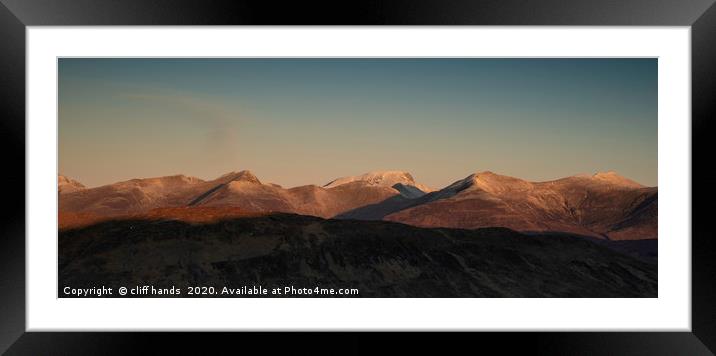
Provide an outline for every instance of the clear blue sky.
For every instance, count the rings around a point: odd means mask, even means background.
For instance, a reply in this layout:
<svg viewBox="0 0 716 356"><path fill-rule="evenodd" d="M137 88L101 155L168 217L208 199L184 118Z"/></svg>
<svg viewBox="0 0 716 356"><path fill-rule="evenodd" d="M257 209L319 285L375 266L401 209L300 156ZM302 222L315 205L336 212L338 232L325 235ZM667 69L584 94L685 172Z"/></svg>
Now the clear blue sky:
<svg viewBox="0 0 716 356"><path fill-rule="evenodd" d="M140 177L184 174L210 179L230 171L250 169L263 181L289 186L325 183L337 177L377 170L407 170L423 183L439 188L476 171L489 170L538 182L581 173L612 170L647 185L657 185L657 59L201 59L90 59L64 58L59 60L59 172L92 186Z"/></svg>

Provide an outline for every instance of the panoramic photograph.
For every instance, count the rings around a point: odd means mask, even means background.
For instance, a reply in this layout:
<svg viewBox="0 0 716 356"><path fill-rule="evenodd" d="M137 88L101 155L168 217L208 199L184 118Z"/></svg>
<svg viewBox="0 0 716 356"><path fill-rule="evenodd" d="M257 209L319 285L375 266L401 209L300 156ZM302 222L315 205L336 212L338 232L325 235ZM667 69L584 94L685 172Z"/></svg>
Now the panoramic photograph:
<svg viewBox="0 0 716 356"><path fill-rule="evenodd" d="M657 58L58 58L58 298L307 298L658 298Z"/></svg>

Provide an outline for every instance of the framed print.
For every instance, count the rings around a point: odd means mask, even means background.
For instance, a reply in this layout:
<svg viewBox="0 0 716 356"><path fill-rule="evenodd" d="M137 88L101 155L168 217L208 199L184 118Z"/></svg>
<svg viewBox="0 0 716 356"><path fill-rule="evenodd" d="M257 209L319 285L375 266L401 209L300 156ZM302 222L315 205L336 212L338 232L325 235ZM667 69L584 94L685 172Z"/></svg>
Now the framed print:
<svg viewBox="0 0 716 356"><path fill-rule="evenodd" d="M7 199L3 245L2 346L10 354L132 353L130 345L157 343L188 353L185 345L283 338L284 353L320 342L325 334L195 334L186 332L323 331L360 332L334 335L346 352L369 351L375 331L472 331L464 336L501 346L509 341L511 352L533 344L544 354L711 354L716 346L716 313L713 306L714 245L705 222L711 193L707 142L714 91L713 42L716 13L710 1L649 4L633 1L617 5L582 1L570 5L505 3L363 3L347 14L327 6L320 17L315 8L290 5L278 13L244 1L221 6L96 2L6 2L0 8L3 32L3 94ZM391 334L404 345L410 343L405 334Z"/></svg>

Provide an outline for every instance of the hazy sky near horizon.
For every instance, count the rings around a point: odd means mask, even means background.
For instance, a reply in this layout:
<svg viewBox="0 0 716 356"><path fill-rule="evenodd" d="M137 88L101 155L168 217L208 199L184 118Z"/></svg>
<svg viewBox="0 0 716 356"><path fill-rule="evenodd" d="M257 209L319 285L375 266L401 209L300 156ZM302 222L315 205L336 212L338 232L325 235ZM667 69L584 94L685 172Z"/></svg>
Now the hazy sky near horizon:
<svg viewBox="0 0 716 356"><path fill-rule="evenodd" d="M251 170L261 180L289 187L307 184L324 184L335 178L378 170L402 170L410 172L419 182L439 188L477 171L488 170L533 181L544 181L582 173L612 170L646 185L657 186L657 59L649 59L319 59L129 59L96 59L60 58L59 63L59 172L91 187L136 178L184 174L210 180L230 171Z"/></svg>

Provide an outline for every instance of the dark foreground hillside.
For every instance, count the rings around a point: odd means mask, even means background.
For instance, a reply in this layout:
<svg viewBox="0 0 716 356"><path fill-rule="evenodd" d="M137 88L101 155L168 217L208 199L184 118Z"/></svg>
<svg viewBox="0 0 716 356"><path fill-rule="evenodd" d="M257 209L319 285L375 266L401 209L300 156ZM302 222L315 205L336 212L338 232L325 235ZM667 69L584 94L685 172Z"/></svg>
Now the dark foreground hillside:
<svg viewBox="0 0 716 356"><path fill-rule="evenodd" d="M187 297L186 286L214 287L216 294L210 296L236 296L219 294L223 287L236 288L258 286L268 288L293 286L297 288L358 288L360 297L657 297L657 264L647 263L583 239L566 236L528 236L501 227L473 230L419 228L401 224L377 221L328 220L298 215L276 214L263 216L239 218L202 224L170 220L121 220L100 222L88 227L59 231L59 297L66 297L63 288L128 287L149 285L158 288L179 287L182 297Z"/></svg>

